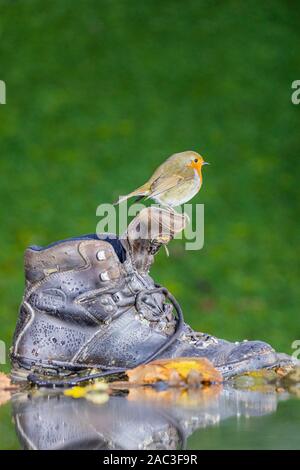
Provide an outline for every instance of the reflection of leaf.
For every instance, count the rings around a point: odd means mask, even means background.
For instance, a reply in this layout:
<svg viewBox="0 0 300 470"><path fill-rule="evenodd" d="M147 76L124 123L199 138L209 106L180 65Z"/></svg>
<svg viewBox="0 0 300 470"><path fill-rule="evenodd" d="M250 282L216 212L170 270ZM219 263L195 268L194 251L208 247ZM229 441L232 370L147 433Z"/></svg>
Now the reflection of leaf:
<svg viewBox="0 0 300 470"><path fill-rule="evenodd" d="M200 390L195 388L182 388L169 387L165 390L158 390L152 387L138 387L130 388L127 399L131 401L145 401L158 402L159 404L174 405L174 404L186 407L205 406L212 400L217 398L222 389L222 385L219 384L208 387L202 387Z"/></svg>
<svg viewBox="0 0 300 470"><path fill-rule="evenodd" d="M65 392L64 390L64 395L67 396L74 398L82 398L86 396L87 392L86 387L82 387L76 386L75 387L68 389Z"/></svg>
<svg viewBox="0 0 300 470"><path fill-rule="evenodd" d="M157 360L147 364L139 366L126 372L130 383L147 384L151 384L160 381L168 382L170 386L176 386L185 384L192 386L203 384L218 383L222 382L222 376L213 366L210 361L204 358L177 358L175 359L167 359Z"/></svg>
<svg viewBox="0 0 300 470"><path fill-rule="evenodd" d="M11 393L9 391L5 391L0 389L0 406L6 403L7 402L11 399Z"/></svg>
<svg viewBox="0 0 300 470"><path fill-rule="evenodd" d="M81 398L85 398L92 402L96 404L102 404L108 401L109 397L108 393L106 393L108 390L108 385L103 382L98 382L84 387L76 386L64 391L64 395L76 399Z"/></svg>
<svg viewBox="0 0 300 470"><path fill-rule="evenodd" d="M89 393L86 395L86 399L97 405L101 405L106 403L109 399L109 395L106 393Z"/></svg>

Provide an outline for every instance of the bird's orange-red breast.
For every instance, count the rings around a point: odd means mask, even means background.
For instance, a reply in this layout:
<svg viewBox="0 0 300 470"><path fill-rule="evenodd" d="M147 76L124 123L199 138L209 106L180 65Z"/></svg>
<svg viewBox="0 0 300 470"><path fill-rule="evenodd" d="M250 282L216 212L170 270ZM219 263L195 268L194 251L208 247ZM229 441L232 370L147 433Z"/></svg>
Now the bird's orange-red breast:
<svg viewBox="0 0 300 470"><path fill-rule="evenodd" d="M159 166L148 181L134 191L127 195L119 197L118 204L132 197L144 197L153 199L156 202L164 206L175 207L187 202L197 194L202 185L202 168L206 163L201 155L193 151L185 151L183 152L174 154L167 159L164 163Z"/></svg>

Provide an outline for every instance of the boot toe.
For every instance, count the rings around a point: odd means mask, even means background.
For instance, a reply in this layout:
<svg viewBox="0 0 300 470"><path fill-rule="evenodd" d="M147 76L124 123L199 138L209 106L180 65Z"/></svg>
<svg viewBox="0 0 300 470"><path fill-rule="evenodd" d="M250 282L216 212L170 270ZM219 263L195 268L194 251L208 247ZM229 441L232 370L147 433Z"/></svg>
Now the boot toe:
<svg viewBox="0 0 300 470"><path fill-rule="evenodd" d="M229 354L227 358L229 362L235 362L252 358L261 358L266 355L268 356L273 355L275 356L275 352L273 348L268 344L264 342L260 341L243 341L243 342L236 344Z"/></svg>
<svg viewBox="0 0 300 470"><path fill-rule="evenodd" d="M248 371L260 369L265 367L269 367L276 364L277 360L277 355L274 349L267 343L260 341L245 341L235 345L225 359L224 364L220 369L225 377L232 375L240 374Z"/></svg>

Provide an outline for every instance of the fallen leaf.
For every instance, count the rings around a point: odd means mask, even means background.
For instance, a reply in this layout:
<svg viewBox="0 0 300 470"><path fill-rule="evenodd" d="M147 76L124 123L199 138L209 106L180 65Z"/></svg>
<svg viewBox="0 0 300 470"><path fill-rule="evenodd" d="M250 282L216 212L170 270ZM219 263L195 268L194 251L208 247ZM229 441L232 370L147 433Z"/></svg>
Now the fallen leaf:
<svg viewBox="0 0 300 470"><path fill-rule="evenodd" d="M12 385L9 376L1 372L0 373L0 390L6 390L10 388L11 388Z"/></svg>
<svg viewBox="0 0 300 470"><path fill-rule="evenodd" d="M258 391L262 393L276 392L276 383L277 375L274 370L266 369L257 370L246 372L233 378L232 381L236 389L242 389L252 391Z"/></svg>
<svg viewBox="0 0 300 470"><path fill-rule="evenodd" d="M268 382L272 382L272 381L276 380L277 376L277 372L271 369L258 369L260 370L255 370L247 372L243 375L246 375L253 378L253 379L260 380Z"/></svg>
<svg viewBox="0 0 300 470"><path fill-rule="evenodd" d="M293 368L292 366L282 366L274 369L274 370L279 378L282 378L286 376Z"/></svg>
<svg viewBox="0 0 300 470"><path fill-rule="evenodd" d="M290 371L281 379L283 384L287 386L293 385L296 384L300 385L300 367L298 366L299 367L295 367Z"/></svg>
<svg viewBox="0 0 300 470"><path fill-rule="evenodd" d="M279 393L286 391L294 394L300 397L300 367L292 367L282 367L271 369L259 369L261 370L247 372L239 376L234 377L233 380L234 386L239 389L245 389L253 391L260 391L266 393L270 391L275 391Z"/></svg>
<svg viewBox="0 0 300 470"><path fill-rule="evenodd" d="M126 372L130 383L147 384L152 384L161 381L166 382L171 386L179 386L183 385L196 386L201 384L222 383L222 376L213 366L211 362L204 358L191 358L182 358L157 360L147 364L139 366Z"/></svg>
<svg viewBox="0 0 300 470"><path fill-rule="evenodd" d="M299 366L295 366L284 376L280 378L279 384L286 390L290 393L300 398L300 368Z"/></svg>
<svg viewBox="0 0 300 470"><path fill-rule="evenodd" d="M10 379L8 375L5 374L0 372L0 405L2 405L8 401L10 400L12 391L17 390L18 387L16 385L12 384Z"/></svg>

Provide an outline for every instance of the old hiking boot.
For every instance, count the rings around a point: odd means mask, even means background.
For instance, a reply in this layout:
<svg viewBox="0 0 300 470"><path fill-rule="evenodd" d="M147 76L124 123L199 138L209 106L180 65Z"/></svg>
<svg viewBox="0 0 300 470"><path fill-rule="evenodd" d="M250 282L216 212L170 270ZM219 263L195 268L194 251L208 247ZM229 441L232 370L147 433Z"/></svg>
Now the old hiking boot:
<svg viewBox="0 0 300 470"><path fill-rule="evenodd" d="M279 364L279 357L269 345L260 341L233 343L193 331L183 320L179 305L166 289L157 287L148 273L157 251L185 227L186 217L180 214L153 207L144 209L130 224L125 234L119 240L115 235L105 234L100 236L90 235L60 241L45 247L32 246L25 251L25 265L26 287L14 336L11 358L15 369L31 372L36 371L60 376L89 369L99 369L108 373L121 371L160 357L206 357L218 368L225 378L245 371Z"/></svg>

